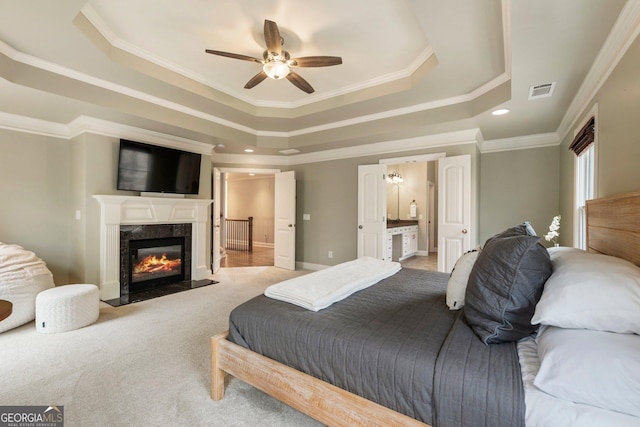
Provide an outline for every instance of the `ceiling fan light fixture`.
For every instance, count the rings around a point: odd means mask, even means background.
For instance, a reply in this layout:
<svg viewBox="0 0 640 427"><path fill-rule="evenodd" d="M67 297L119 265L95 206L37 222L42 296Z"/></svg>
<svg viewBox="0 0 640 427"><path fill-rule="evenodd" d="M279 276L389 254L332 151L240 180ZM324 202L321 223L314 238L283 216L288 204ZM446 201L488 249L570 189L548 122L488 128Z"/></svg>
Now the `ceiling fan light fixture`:
<svg viewBox="0 0 640 427"><path fill-rule="evenodd" d="M263 70L269 78L276 80L286 77L290 72L289 66L286 63L276 60L266 62L263 66Z"/></svg>
<svg viewBox="0 0 640 427"><path fill-rule="evenodd" d="M294 86L308 94L314 93L314 89L304 78L294 71L289 67L324 67L342 64L342 58L335 56L310 56L291 59L289 52L282 49L284 41L280 34L277 24L269 20L264 20L264 37L267 49L263 51L263 59L245 55L209 49L205 49L206 53L217 55L230 58L253 62L262 64L262 70L248 81L243 88L247 89L251 89L268 78L278 80L285 78L291 82Z"/></svg>

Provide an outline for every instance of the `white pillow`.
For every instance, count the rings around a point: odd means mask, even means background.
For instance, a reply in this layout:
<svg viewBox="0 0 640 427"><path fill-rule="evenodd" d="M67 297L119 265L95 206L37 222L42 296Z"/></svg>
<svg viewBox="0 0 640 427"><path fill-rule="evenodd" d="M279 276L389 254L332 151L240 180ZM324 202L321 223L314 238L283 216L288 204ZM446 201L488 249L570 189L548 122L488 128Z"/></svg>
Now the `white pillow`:
<svg viewBox="0 0 640 427"><path fill-rule="evenodd" d="M535 324L551 325L565 328L588 329L624 333L640 333L640 268L629 262L615 257L592 253L572 248L559 247L549 249L554 272L547 281L531 322Z"/></svg>
<svg viewBox="0 0 640 427"><path fill-rule="evenodd" d="M543 391L556 397L576 402L625 413L640 417L640 351L640 335L625 334L579 329L565 329L554 327L544 327L539 333L536 339L538 346L538 354L541 365L533 383Z"/></svg>
<svg viewBox="0 0 640 427"><path fill-rule="evenodd" d="M446 296L446 303L450 310L459 310L464 306L465 300L465 294L468 281L470 274L480 252L480 249L476 249L465 253L457 260L452 271L448 282Z"/></svg>

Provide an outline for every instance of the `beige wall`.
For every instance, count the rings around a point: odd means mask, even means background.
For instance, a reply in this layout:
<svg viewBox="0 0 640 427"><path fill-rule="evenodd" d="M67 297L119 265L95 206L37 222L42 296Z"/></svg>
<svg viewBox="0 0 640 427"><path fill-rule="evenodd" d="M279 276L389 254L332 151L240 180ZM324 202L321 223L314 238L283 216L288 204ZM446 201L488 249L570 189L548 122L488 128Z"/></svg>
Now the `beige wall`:
<svg viewBox="0 0 640 427"><path fill-rule="evenodd" d="M17 244L34 252L45 261L54 275L54 282L59 284L68 282L70 259L70 247L69 242L71 210L69 206L70 196L69 182L70 178L70 147L68 141L54 138L5 130L0 129L0 241L9 244Z"/></svg>
<svg viewBox="0 0 640 427"><path fill-rule="evenodd" d="M640 68L640 39L636 39L630 47L585 111L590 111L597 102L597 125L596 126L598 143L597 164L598 171L596 197L603 197L635 191L640 191L640 169L637 164L640 157L640 86L638 76ZM560 148L561 163L560 204L562 216L561 245L573 245L573 192L574 156L568 149L574 134L570 132L563 142ZM577 122L576 127L581 125Z"/></svg>
<svg viewBox="0 0 640 427"><path fill-rule="evenodd" d="M553 217L559 213L559 171L558 146L542 148L482 154L481 159L480 200L480 235L479 244L483 245L486 239L510 226L529 220L539 236L545 235Z"/></svg>

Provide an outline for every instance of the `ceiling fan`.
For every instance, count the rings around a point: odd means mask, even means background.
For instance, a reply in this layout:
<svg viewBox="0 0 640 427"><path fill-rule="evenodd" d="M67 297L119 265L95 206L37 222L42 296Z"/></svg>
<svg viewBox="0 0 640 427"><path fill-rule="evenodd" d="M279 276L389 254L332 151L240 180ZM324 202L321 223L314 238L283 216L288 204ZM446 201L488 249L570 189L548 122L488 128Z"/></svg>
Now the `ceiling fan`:
<svg viewBox="0 0 640 427"><path fill-rule="evenodd" d="M291 70L291 67L320 67L337 65L342 64L342 58L334 56L312 56L296 58L291 58L289 52L282 49L284 41L280 34L277 24L269 20L265 20L264 25L264 36L267 48L263 53L263 60L253 57L239 54L207 49L205 51L212 54L237 59L249 61L263 64L263 69L246 83L244 89L249 89L254 87L268 77L276 80L284 78L303 91L309 94L314 92L313 87L297 73Z"/></svg>

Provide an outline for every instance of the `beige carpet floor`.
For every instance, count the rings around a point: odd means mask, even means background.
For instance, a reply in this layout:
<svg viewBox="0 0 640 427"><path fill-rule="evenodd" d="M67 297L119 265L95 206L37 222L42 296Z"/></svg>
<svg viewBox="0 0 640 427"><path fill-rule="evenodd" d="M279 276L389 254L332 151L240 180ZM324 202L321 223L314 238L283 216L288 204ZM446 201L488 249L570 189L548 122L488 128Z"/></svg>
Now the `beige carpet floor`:
<svg viewBox="0 0 640 427"><path fill-rule="evenodd" d="M100 317L95 324L73 331L57 334L37 334L33 322L0 334L0 405L31 405L64 406L66 426L319 426L317 422L236 379L231 378L223 401L215 402L209 399L209 338L227 329L229 312L240 303L260 293L269 285L304 272L289 272L272 267L223 268L212 277L221 283L120 307L111 307L101 302Z"/></svg>

